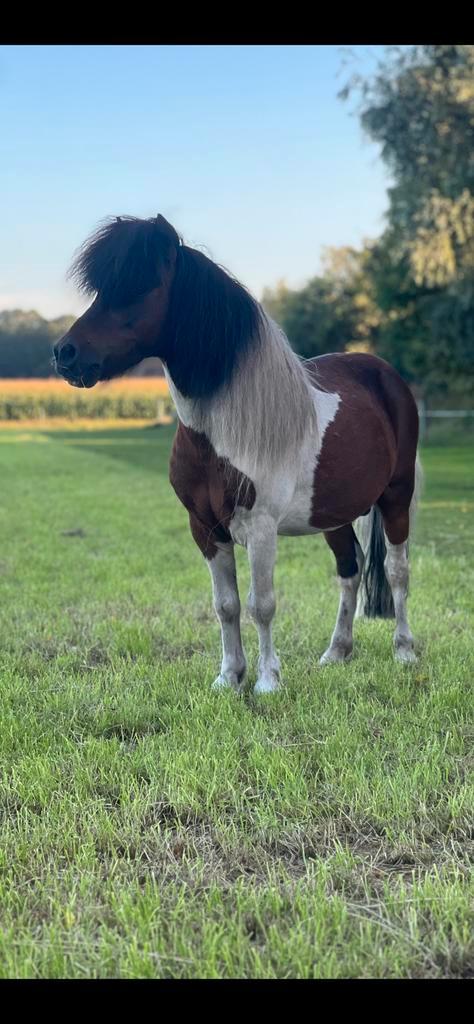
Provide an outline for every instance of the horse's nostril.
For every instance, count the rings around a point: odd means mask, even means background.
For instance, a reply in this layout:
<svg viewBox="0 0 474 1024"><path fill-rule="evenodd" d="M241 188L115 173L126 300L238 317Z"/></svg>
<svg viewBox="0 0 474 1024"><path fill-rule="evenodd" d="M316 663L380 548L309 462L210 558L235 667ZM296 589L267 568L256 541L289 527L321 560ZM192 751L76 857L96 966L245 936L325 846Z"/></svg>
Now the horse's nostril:
<svg viewBox="0 0 474 1024"><path fill-rule="evenodd" d="M76 359L78 354L78 350L74 344L70 342L66 342L68 343L63 344L59 350L59 360L62 365L68 367L72 366Z"/></svg>

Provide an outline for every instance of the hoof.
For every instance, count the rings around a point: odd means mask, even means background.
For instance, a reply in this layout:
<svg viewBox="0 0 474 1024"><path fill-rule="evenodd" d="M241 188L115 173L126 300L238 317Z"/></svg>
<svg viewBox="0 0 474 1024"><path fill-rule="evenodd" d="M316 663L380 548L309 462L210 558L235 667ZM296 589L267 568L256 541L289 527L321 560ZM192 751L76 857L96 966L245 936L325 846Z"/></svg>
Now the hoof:
<svg viewBox="0 0 474 1024"><path fill-rule="evenodd" d="M258 678L254 688L254 694L258 695L265 694L269 694L277 692L282 688L282 683L278 674L272 672Z"/></svg>
<svg viewBox="0 0 474 1024"><path fill-rule="evenodd" d="M402 645L395 648L395 659L401 663L406 664L415 664L417 661L417 657L414 650L413 645Z"/></svg>
<svg viewBox="0 0 474 1024"><path fill-rule="evenodd" d="M330 647L324 653L319 660L319 664L322 666L329 664L348 662L352 657L352 648Z"/></svg>
<svg viewBox="0 0 474 1024"><path fill-rule="evenodd" d="M233 672L228 672L226 673L222 673L213 681L211 689L215 692L226 689L230 689L238 693L243 689L245 672L243 672L239 675Z"/></svg>

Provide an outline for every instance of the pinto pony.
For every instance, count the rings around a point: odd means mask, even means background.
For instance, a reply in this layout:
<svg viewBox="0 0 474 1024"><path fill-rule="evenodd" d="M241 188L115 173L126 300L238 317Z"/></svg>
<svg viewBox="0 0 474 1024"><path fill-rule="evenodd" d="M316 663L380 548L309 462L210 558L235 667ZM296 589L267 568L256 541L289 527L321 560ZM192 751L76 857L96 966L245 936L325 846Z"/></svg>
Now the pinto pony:
<svg viewBox="0 0 474 1024"><path fill-rule="evenodd" d="M83 292L94 296L92 304L54 348L57 370L72 385L85 388L123 373L146 357L160 356L179 418L170 464L170 482L189 513L191 532L211 572L215 609L221 626L223 659L214 687L242 688L246 667L240 629L240 606L233 544L243 545L248 552L252 580L248 606L258 631L260 655L255 693L272 692L280 687L280 663L272 642L272 622L275 612L273 575L278 535L323 534L335 556L341 594L335 629L320 664L346 661L352 654L352 630L359 591L358 611L368 617L395 617L394 656L401 662L415 661L414 644L407 620L408 538L419 482L417 406L407 385L387 363L369 354L330 354L301 362L281 331L244 287L202 253L184 244L173 227L161 215L150 220L122 216L106 222L81 247L70 272Z"/></svg>

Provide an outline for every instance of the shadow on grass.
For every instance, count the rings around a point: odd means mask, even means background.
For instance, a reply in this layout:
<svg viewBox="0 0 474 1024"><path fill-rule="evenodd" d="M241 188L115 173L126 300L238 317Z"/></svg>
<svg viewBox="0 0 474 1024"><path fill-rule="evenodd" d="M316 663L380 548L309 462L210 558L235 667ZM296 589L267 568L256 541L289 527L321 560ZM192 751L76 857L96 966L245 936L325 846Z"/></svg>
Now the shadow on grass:
<svg viewBox="0 0 474 1024"><path fill-rule="evenodd" d="M151 425L146 427L119 429L107 429L68 431L48 431L44 432L52 442L73 448L77 448L89 454L120 460L134 467L155 472L167 469L170 451L176 429L174 425L169 426Z"/></svg>

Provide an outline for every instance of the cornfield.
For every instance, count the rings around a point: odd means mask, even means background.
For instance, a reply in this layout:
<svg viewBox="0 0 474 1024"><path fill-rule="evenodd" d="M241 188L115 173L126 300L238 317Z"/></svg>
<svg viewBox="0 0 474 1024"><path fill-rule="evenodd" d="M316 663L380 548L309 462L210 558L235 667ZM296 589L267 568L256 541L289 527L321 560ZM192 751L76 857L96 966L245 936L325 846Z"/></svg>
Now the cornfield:
<svg viewBox="0 0 474 1024"><path fill-rule="evenodd" d="M75 420L80 419L101 419L167 421L173 417L173 406L166 380L160 377L132 377L99 384L91 389L77 389L58 379L0 379L0 421L31 421L51 419Z"/></svg>

